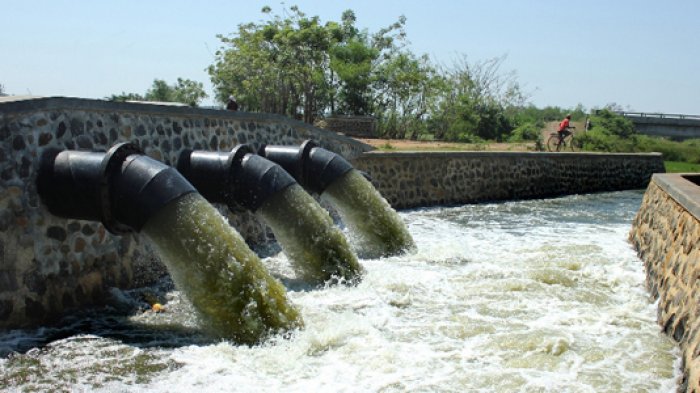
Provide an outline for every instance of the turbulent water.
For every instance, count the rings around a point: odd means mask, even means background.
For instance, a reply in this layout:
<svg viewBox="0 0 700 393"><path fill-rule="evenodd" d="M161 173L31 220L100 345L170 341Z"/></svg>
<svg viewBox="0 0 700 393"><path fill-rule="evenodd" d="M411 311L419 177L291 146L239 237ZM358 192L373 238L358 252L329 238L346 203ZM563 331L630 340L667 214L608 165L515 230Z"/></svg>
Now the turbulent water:
<svg viewBox="0 0 700 393"><path fill-rule="evenodd" d="M289 304L284 286L271 276L256 254L247 246L243 239L201 195L192 193L173 201L156 213L143 228L143 233L151 242L164 263L177 287L184 291L196 310L203 327L216 337L228 338L240 343L256 343L271 331L283 331L295 328L303 324L295 307Z"/></svg>
<svg viewBox="0 0 700 393"><path fill-rule="evenodd" d="M363 271L345 236L333 222L328 212L324 209L306 192L298 185L292 185L265 201L258 211L259 215L263 217L265 223L271 227L276 239L280 244L299 278L310 283L320 283L332 279L342 281L353 282L360 278Z"/></svg>
<svg viewBox="0 0 700 393"><path fill-rule="evenodd" d="M201 335L190 305L166 283L147 289L166 301L166 313L134 312L66 321L64 328L5 332L0 335L0 390L21 391L176 392L308 392L312 391L389 392L674 392L680 357L673 341L662 334L655 321L656 305L650 304L644 286L643 267L626 239L643 194L639 192L620 192L542 200L423 209L400 213L416 243L416 253L404 256L361 260L366 272L358 286L332 286L320 289L301 283L283 254L262 260L286 285L290 301L300 308L306 327L252 347L211 340ZM138 304L144 296L143 291L115 292L116 305Z"/></svg>

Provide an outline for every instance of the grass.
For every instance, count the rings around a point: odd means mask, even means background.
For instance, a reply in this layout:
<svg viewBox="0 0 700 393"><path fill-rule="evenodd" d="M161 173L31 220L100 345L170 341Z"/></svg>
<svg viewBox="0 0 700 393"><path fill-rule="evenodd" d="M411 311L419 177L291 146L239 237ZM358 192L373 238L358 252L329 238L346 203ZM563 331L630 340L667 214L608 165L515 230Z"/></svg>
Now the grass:
<svg viewBox="0 0 700 393"><path fill-rule="evenodd" d="M700 164L696 164L684 162L672 161L664 161L665 169L667 173L689 173L700 172Z"/></svg>

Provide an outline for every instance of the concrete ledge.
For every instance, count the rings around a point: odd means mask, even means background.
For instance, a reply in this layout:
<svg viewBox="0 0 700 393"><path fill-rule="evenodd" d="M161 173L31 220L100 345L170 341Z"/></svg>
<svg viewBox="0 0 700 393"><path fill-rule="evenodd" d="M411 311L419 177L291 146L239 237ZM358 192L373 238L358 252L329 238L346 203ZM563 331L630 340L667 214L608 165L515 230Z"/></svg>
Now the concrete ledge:
<svg viewBox="0 0 700 393"><path fill-rule="evenodd" d="M700 186L688 178L700 179L700 174L693 174L688 173L684 174L654 174L651 180L682 206L697 219L700 220Z"/></svg>

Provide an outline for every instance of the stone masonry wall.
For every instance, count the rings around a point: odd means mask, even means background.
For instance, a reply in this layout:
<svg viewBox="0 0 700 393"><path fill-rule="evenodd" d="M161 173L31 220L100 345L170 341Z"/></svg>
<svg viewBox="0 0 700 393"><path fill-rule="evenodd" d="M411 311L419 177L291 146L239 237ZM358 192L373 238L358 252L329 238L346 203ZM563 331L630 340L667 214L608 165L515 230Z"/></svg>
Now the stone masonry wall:
<svg viewBox="0 0 700 393"><path fill-rule="evenodd" d="M322 121L323 125L323 128L331 131L343 133L344 135L361 138L372 138L376 136L375 132L376 120L373 116L328 116Z"/></svg>
<svg viewBox="0 0 700 393"><path fill-rule="evenodd" d="M394 208L409 208L423 206L468 203L499 200L538 198L561 195L630 189L645 189L653 173L664 172L661 154L536 153L495 152L419 153L402 152L390 153L368 152L352 161L355 167L369 174L374 185Z"/></svg>
<svg viewBox="0 0 700 393"><path fill-rule="evenodd" d="M647 287L653 299L658 301L658 321L666 333L672 337L679 343L682 353L683 378L680 382L679 391L688 392L700 392L700 187L677 174L655 175L647 189L630 233L630 238L645 266L647 278Z"/></svg>
<svg viewBox="0 0 700 393"><path fill-rule="evenodd" d="M101 302L108 287L132 288L145 285L165 273L163 266L155 260L142 238L137 235L113 236L100 223L64 219L53 216L40 204L35 185L40 155L47 148L105 151L118 142L134 141L151 157L173 166L184 149L227 151L241 143L250 143L256 148L263 144L297 145L306 139L314 139L322 146L351 159L371 147L348 138L279 116L192 108L54 97L0 103L0 258L0 328L42 323L60 315L66 309ZM219 206L221 212L227 215L233 226L250 242L261 242L270 237L268 229L249 212L230 213L225 207Z"/></svg>

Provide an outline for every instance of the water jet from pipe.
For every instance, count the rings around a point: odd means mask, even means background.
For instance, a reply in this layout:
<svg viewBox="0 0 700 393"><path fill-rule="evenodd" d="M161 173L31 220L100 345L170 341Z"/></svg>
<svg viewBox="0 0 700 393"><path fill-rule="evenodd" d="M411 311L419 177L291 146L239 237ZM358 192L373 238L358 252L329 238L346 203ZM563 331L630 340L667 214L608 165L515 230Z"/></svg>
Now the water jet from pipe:
<svg viewBox="0 0 700 393"><path fill-rule="evenodd" d="M195 188L174 169L144 155L137 146L129 143L114 145L108 152L58 151L53 149L42 156L37 184L40 197L51 213L60 217L101 221L111 233L120 234L142 231L151 242L168 269L176 286L185 293L199 314L203 329L218 337L251 344L262 340L269 334L301 327L303 323L297 309L286 301L286 291L280 282L271 277L260 260L247 246L239 234L227 224L222 216L196 192Z"/></svg>
<svg viewBox="0 0 700 393"><path fill-rule="evenodd" d="M302 186L328 200L338 211L343 220L357 240L358 248L363 256L370 258L395 255L414 250L415 244L405 225L396 212L366 178L341 156L318 146L310 139L298 146L262 146L259 150L259 154L277 163L293 176Z"/></svg>
<svg viewBox="0 0 700 393"><path fill-rule="evenodd" d="M298 277L305 281L320 284L332 280L354 283L359 279L363 270L345 237L339 229L335 227L328 213L309 195L299 186L293 178L278 165L258 155L247 145L239 145L230 152L185 151L178 161L178 170L211 202L225 204L233 211L243 208L258 214L269 225L288 258Z"/></svg>

